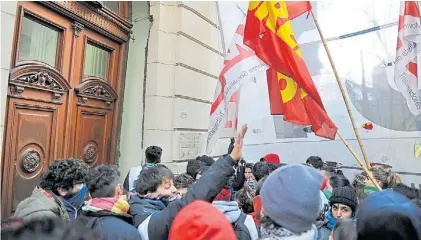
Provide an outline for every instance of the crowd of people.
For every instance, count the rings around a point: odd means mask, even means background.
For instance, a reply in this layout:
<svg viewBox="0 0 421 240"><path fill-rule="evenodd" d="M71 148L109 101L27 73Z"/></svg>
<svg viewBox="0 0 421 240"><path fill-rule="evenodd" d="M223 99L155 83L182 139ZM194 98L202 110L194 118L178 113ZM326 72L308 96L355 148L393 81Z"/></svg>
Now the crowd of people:
<svg viewBox="0 0 421 240"><path fill-rule="evenodd" d="M245 125L235 140L230 145L227 153L216 161L208 156L200 156L188 162L186 172L175 176L170 169L161 163L162 149L157 146L147 147L145 161L140 165L131 169L125 179L124 184L120 185L120 172L115 165L101 165L90 168L80 159L55 160L42 175L40 183L33 191L31 196L19 203L13 216L2 221L1 239L99 239L186 240L190 239L241 240L366 240L378 239L387 240L421 240L421 194L419 190L403 184L389 166L373 166L372 174L383 190L378 190L364 172L356 175L352 181L345 177L341 170L327 165L320 157L311 156L302 164L282 164L277 154L268 154L255 163L248 163L242 158L243 138L247 130Z"/></svg>

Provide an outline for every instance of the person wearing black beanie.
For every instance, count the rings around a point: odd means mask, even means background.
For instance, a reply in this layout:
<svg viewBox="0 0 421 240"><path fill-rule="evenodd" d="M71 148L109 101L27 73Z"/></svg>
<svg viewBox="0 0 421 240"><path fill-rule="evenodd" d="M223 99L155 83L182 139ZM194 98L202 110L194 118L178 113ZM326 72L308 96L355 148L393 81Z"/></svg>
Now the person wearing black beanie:
<svg viewBox="0 0 421 240"><path fill-rule="evenodd" d="M331 196L330 201L331 210L327 213L326 217L328 221L328 227L331 231L336 223L337 219L354 219L355 215L358 205L357 192L351 187L348 186L344 187L340 187L334 188Z"/></svg>

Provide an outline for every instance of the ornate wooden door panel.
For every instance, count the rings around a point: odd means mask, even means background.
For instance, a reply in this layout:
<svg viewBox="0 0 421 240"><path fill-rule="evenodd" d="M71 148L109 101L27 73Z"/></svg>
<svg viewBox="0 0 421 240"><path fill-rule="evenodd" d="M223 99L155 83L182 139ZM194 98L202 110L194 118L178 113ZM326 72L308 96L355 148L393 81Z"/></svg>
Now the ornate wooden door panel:
<svg viewBox="0 0 421 240"><path fill-rule="evenodd" d="M10 76L9 83L8 118L6 132L6 144L5 155L3 164L2 187L2 203L3 211L10 212L14 210L19 202L28 197L32 190L39 182L40 173L44 171L48 166L52 159L60 158L63 141L60 137L60 129L63 129L64 125L63 117L65 112L66 101L70 86L64 77L57 71L53 68L37 63L26 63L12 69Z"/></svg>
<svg viewBox="0 0 421 240"><path fill-rule="evenodd" d="M75 151L74 155L78 156L82 159L87 163L91 165L96 164L108 163L109 152L106 150L109 150L109 145L110 141L109 136L110 127L109 129L110 115L111 115L109 111L96 111L90 108L83 107L79 107L78 112L76 130L76 144L74 149Z"/></svg>
<svg viewBox="0 0 421 240"><path fill-rule="evenodd" d="M116 146L112 139L114 122L115 106L115 102L118 96L115 90L117 86L119 69L118 64L120 49L119 44L88 29L84 29L80 34L77 43L77 48L75 68L79 70L75 74L75 78L79 79L79 83L74 89L77 96L74 101L77 110L74 112L77 125L74 130L74 143L73 155L85 160L89 165L107 163L112 163Z"/></svg>
<svg viewBox="0 0 421 240"><path fill-rule="evenodd" d="M53 1L44 2L18 2L18 13L16 19L8 94L5 124L5 137L2 160L2 192L1 197L2 217L9 216L14 210L19 202L31 194L34 187L39 184L40 175L52 161L61 158L76 157L82 159L91 166L104 163L115 163L118 121L120 111L119 94L123 86L124 64L131 25L127 20L129 13L128 3L122 2L114 3L101 9L89 2Z"/></svg>
<svg viewBox="0 0 421 240"><path fill-rule="evenodd" d="M7 114L2 166L2 212L3 216L12 212L20 201L29 196L34 187L39 184L40 173L46 169L52 160L62 157L63 139L59 131L63 131L66 114L67 102L71 86L68 80L70 59L64 56L71 55L70 43L73 37L71 22L58 14L42 7L34 2L20 2L18 8L18 12L16 24L16 31L11 62L7 106Z"/></svg>

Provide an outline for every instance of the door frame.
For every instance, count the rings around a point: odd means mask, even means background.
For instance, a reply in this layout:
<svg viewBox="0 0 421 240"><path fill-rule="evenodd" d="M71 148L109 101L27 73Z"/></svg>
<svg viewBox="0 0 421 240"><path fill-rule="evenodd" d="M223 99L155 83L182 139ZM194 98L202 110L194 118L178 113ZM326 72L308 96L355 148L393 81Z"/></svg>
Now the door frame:
<svg viewBox="0 0 421 240"><path fill-rule="evenodd" d="M88 2L81 2L71 1L63 2L50 1L46 2L18 2L18 9L15 21L12 51L10 62L11 68L11 72L20 65L17 61L22 23L25 7L29 8L35 6L54 11L58 16L68 18L72 23L73 37L70 48L72 52L68 53L72 56L68 61L67 67L64 59L57 55L56 59L62 59L54 64L57 68L64 76L68 77L70 82L73 76L71 69L74 64L74 49L75 39L79 37L79 33L86 27L100 35L110 39L120 44L120 50L117 58L119 63L116 71L117 81L114 87L119 96L115 101L115 108L112 120L115 124L112 130L111 139L112 145L115 146L110 153L110 160L117 164L119 160L120 155L118 151L119 147L122 115L122 110L124 95L125 79L127 66L128 48L132 25L131 22L131 2L120 2L120 15L114 13L106 8L98 9L94 7ZM6 149L10 147L6 145L7 140L6 131L3 135L2 156L1 166L2 174L11 163L5 164ZM71 143L69 138L65 138L62 143L63 148L59 150L61 157L69 157L73 154L68 146ZM6 103L5 111L4 126L8 126L10 120L8 114L10 110L9 104L10 100L8 96ZM2 217L8 216L12 203L9 202L7 207L2 205ZM57 49L58 54L68 54L63 52L64 37L69 36L61 36L62 42ZM70 104L75 96L67 96L67 104ZM38 15L32 11L30 14L34 15L38 18L45 20L42 16ZM61 28L59 25L47 20L48 23L56 27ZM64 128L71 127L67 121ZM69 106L67 115L72 111ZM2 190L2 201L5 193ZM5 184L2 176L2 186Z"/></svg>

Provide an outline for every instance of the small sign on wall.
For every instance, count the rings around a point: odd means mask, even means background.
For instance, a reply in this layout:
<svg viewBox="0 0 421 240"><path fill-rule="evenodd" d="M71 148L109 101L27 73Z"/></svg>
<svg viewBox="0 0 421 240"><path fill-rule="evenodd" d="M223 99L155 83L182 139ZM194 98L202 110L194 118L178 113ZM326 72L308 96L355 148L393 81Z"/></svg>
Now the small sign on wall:
<svg viewBox="0 0 421 240"><path fill-rule="evenodd" d="M202 137L201 133L180 133L179 138L179 155L180 159L192 159L198 157L201 152L201 137Z"/></svg>

